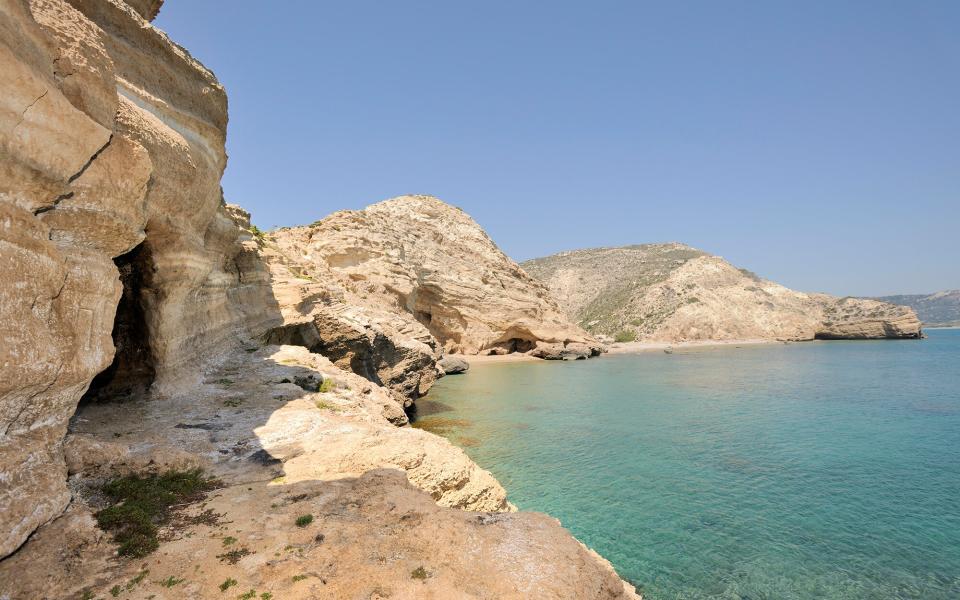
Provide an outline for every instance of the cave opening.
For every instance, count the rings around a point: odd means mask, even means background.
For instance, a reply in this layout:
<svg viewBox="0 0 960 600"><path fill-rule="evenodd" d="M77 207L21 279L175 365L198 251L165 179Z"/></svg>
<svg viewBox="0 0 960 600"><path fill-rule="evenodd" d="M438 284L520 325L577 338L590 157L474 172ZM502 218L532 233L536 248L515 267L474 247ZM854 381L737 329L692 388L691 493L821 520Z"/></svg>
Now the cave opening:
<svg viewBox="0 0 960 600"><path fill-rule="evenodd" d="M536 342L534 341L521 338L510 338L507 342L508 353L524 353L530 351L536 346Z"/></svg>
<svg viewBox="0 0 960 600"><path fill-rule="evenodd" d="M94 378L80 402L81 408L84 404L129 400L147 393L155 378L156 373L154 356L151 348L149 326L147 320L146 296L149 292L154 267L149 248L144 241L128 253L115 257L114 262L118 268L123 289L117 308L112 331L115 353L111 364Z"/></svg>

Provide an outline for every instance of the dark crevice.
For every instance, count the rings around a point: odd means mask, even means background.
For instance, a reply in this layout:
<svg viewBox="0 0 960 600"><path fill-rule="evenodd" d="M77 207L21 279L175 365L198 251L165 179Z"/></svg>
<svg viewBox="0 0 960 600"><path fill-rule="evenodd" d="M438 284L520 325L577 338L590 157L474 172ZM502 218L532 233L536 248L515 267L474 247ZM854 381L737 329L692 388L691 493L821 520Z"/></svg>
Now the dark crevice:
<svg viewBox="0 0 960 600"><path fill-rule="evenodd" d="M97 150L80 169L68 179L67 184L72 183L82 175L111 143L112 142L113 134L111 134L106 143Z"/></svg>
<svg viewBox="0 0 960 600"><path fill-rule="evenodd" d="M117 309L112 334L115 350L114 358L110 366L95 377L80 403L81 407L87 403L128 400L147 393L156 375L154 359L150 343L145 296L149 293L153 270L153 264L149 249L143 242L131 251L114 259L119 270L123 291Z"/></svg>

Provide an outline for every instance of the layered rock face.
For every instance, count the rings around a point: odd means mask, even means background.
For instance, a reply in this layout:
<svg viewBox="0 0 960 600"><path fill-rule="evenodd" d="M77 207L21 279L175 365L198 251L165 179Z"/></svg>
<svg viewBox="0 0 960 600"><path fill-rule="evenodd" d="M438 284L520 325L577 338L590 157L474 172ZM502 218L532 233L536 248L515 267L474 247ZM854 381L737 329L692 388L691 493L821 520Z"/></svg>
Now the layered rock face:
<svg viewBox="0 0 960 600"><path fill-rule="evenodd" d="M816 339L915 338L920 336L920 322L911 309L881 302L798 292L761 278L720 258L682 244L671 243L573 251L523 263L523 268L547 284L571 316L590 332L624 341L639 340L662 341L755 339L801 340Z"/></svg>
<svg viewBox="0 0 960 600"><path fill-rule="evenodd" d="M61 512L69 500L61 444L69 419L94 376L112 365L115 337L120 352L116 364L97 383L119 394L178 388L198 380L197 358L250 331L269 327L280 315L269 303L267 271L243 258L254 250L239 239L240 231L222 207L219 182L225 163L226 96L213 75L143 19L155 14L160 2L125 3L107 0L1 0L0 5L0 68L5 82L0 100L0 254L0 449L0 557L16 549L36 527Z"/></svg>
<svg viewBox="0 0 960 600"><path fill-rule="evenodd" d="M431 352L476 354L486 353L532 352L545 357L584 357L597 354L601 347L592 337L566 319L546 288L504 255L475 221L458 209L430 196L404 196L375 204L361 211L340 211L309 226L283 229L264 236L264 253L274 272L275 287L285 288L277 293L289 322L295 322L315 310L325 314L313 319L324 338L331 337L323 331L337 331L351 328L343 324L345 303L353 308L347 320L370 321L382 323L386 314L398 319L389 328L402 334L394 339L413 339L427 345Z"/></svg>

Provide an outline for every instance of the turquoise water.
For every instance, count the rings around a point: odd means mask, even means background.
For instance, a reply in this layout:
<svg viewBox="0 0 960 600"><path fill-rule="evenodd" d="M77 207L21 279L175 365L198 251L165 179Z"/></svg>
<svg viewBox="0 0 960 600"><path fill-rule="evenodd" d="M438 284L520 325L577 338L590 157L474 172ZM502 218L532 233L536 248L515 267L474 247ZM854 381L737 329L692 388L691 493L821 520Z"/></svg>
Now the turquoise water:
<svg viewBox="0 0 960 600"><path fill-rule="evenodd" d="M525 363L476 365L465 375L444 378L420 404L421 423L450 427L446 434L502 482L519 508L547 512L612 562L622 576L641 587L647 600L674 599L955 599L960 598L960 330L935 330L923 341L827 342L616 356L572 363Z"/></svg>

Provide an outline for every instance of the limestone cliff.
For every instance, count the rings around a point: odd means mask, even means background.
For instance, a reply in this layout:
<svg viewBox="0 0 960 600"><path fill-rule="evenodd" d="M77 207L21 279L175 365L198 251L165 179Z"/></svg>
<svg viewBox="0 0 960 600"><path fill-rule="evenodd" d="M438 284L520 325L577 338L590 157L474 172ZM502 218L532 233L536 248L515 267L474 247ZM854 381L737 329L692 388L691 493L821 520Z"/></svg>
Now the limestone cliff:
<svg viewBox="0 0 960 600"><path fill-rule="evenodd" d="M111 365L117 340L119 358L94 388L109 387L117 393L180 388L200 380L197 358L271 322L266 271L243 260L251 250L238 242L239 231L223 210L219 182L225 163L226 95L212 74L125 3L105 0L1 0L0 11L0 68L4 82L0 103L0 309L0 425L0 557L14 550L37 526L60 513L70 499L61 448L68 421L94 376Z"/></svg>
<svg viewBox="0 0 960 600"><path fill-rule="evenodd" d="M371 205L363 210L337 212L309 226L282 229L264 236L265 252L277 282L296 280L300 292L281 301L293 321L317 307L339 321L345 304L353 307L353 320L360 311L372 315L393 315L398 320L393 328L407 328L406 338L425 343L433 353L489 353L530 352L543 357L584 357L600 353L600 343L566 319L546 288L523 271L499 249L476 222L459 209L430 196L404 196ZM384 317L366 317L381 321Z"/></svg>
<svg viewBox="0 0 960 600"><path fill-rule="evenodd" d="M523 269L547 284L571 317L590 332L624 341L640 340L661 341L757 339L791 340L865 338L914 338L920 336L920 323L911 309L881 302L798 292L759 277L720 258L682 244L671 243L572 251L523 263Z"/></svg>

